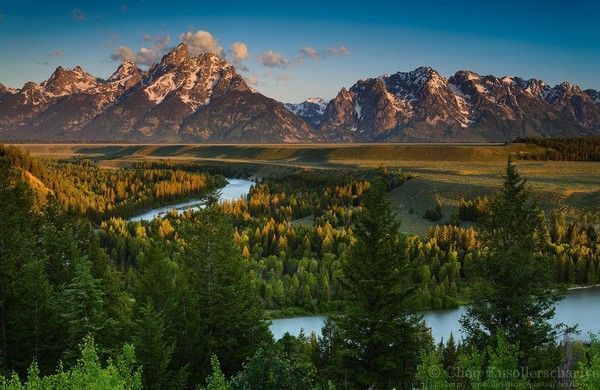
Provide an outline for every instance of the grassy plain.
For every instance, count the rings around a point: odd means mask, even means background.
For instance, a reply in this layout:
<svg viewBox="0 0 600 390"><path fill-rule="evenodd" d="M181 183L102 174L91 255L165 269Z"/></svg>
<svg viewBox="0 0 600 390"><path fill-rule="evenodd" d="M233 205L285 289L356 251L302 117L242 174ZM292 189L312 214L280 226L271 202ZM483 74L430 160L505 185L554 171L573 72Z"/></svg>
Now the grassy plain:
<svg viewBox="0 0 600 390"><path fill-rule="evenodd" d="M143 145L89 144L85 145L61 144L28 144L19 146L27 150L33 155L54 158L80 157L95 160L106 166L117 166L128 162L167 159L173 161L198 161L245 166L248 171L257 176L275 175L304 170L349 170L373 168L384 166L401 170L415 177L392 192L390 197L397 207L405 229L410 232L423 234L432 223L422 218L424 211L433 206L436 197L443 201L445 218L449 218L456 211L460 197L469 198L489 194L497 189L501 181L501 173L508 156L539 150L537 146L518 144L357 144L271 145ZM518 167L522 175L527 178L533 190L538 196L540 206L547 210L559 208L573 215L588 211L598 212L600 205L600 164L596 162L564 162L517 160Z"/></svg>

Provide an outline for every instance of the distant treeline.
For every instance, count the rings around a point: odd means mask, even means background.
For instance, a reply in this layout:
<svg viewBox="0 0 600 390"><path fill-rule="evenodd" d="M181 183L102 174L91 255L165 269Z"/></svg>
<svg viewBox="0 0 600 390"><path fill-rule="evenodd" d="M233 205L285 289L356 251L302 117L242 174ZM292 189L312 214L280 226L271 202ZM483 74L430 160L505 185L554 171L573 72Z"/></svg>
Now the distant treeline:
<svg viewBox="0 0 600 390"><path fill-rule="evenodd" d="M569 138L548 138L544 139L538 138L518 138L513 142L520 143L533 144L547 149L539 152L521 152L516 156L521 159L540 160L567 161L600 161L600 136L589 136L591 137Z"/></svg>

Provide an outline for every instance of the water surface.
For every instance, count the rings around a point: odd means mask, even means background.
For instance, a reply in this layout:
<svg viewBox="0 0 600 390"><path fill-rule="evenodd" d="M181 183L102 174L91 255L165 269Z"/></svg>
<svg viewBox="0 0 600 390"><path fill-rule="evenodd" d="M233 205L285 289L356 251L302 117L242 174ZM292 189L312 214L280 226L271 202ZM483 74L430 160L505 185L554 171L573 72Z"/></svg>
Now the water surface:
<svg viewBox="0 0 600 390"><path fill-rule="evenodd" d="M562 323L570 326L577 325L580 333L574 337L589 341L589 333L600 333L600 286L591 288L570 290L566 298L557 304L555 316L551 322L555 324ZM465 310L464 306L456 309L428 311L424 313L424 318L427 324L431 329L434 340L438 343L442 338L446 341L451 333L457 338L463 336L460 325L459 320ZM311 316L309 317L298 317L273 320L270 328L276 340L280 338L287 332L297 336L302 328L307 335L314 331L319 337L325 320L325 316Z"/></svg>
<svg viewBox="0 0 600 390"><path fill-rule="evenodd" d="M142 221L150 221L157 217L162 217L172 210L181 213L189 209L196 210L205 206L205 198L196 199L153 209L134 216L128 220L133 222ZM234 200L244 197L249 193L250 187L254 184L252 181L240 179L227 179L227 185L226 185L218 191L219 195L219 201Z"/></svg>

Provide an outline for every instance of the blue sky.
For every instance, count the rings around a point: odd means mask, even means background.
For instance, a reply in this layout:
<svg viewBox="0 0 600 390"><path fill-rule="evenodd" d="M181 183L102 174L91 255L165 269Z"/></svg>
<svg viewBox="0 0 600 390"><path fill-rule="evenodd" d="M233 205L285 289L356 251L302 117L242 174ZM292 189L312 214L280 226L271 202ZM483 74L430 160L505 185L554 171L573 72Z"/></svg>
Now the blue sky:
<svg viewBox="0 0 600 390"><path fill-rule="evenodd" d="M447 77L460 69L469 69L481 74L510 75L541 78L552 84L568 80L585 88L600 89L600 1L458 1L452 2L433 0L424 2L384 1L208 1L97 0L79 1L1 1L0 5L0 82L18 88L27 80L44 81L58 64L70 67L80 65L95 76L108 77L122 58L133 58L141 64L150 63L183 39L191 43L195 50L217 51L232 62L257 90L278 100L296 102L315 95L330 99L344 86L348 87L359 79L413 69L422 65L431 66ZM231 45L238 42L235 52Z"/></svg>

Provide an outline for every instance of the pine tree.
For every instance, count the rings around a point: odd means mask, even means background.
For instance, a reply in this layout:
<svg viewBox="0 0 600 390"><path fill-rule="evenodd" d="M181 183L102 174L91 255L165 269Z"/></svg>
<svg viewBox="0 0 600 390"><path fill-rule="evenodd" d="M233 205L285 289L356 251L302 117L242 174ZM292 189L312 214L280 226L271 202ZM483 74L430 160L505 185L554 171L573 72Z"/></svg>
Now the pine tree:
<svg viewBox="0 0 600 390"><path fill-rule="evenodd" d="M498 332L503 330L509 343L519 347L520 367L534 363L545 346L554 343L558 329L548 322L554 315L554 304L564 296L564 291L554 284L551 259L545 253L544 238L539 229L538 211L526 186L526 181L521 178L510 158L505 171L503 187L499 194L491 203L488 218L482 223L480 235L483 248L477 261L473 261L473 267L469 272L474 279L470 292L470 300L466 313L461 320L462 325L469 342L481 350L495 344Z"/></svg>
<svg viewBox="0 0 600 390"><path fill-rule="evenodd" d="M407 387L412 383L421 348L427 345L428 341L421 317L414 314L415 306L414 300L415 290L411 277L411 268L406 252L405 239L399 232L399 222L386 199L385 182L380 178L374 180L364 199L364 209L354 230L356 241L350 249L343 267L343 293L345 300L345 308L343 314L334 319L336 328L340 330L341 338L345 341L342 347L344 378L361 388L373 386L382 388Z"/></svg>
<svg viewBox="0 0 600 390"><path fill-rule="evenodd" d="M518 365L519 347L516 345L508 343L502 331L497 334L497 345L493 350L490 346L488 352L489 360L486 379L481 386L482 389L524 389L529 388L527 379L521 377Z"/></svg>
<svg viewBox="0 0 600 390"><path fill-rule="evenodd" d="M260 301L247 273L239 248L233 241L233 229L228 217L217 208L211 207L197 214L193 220L185 222L179 231L187 247L182 259L182 266L186 271L180 273L177 283L180 295L178 333L178 357L190 362L190 371L193 382L198 383L208 375L210 368L210 357L214 354L222 357L220 362L225 374L230 375L240 369L244 361L251 356L260 344L269 339L268 328L263 316Z"/></svg>
<svg viewBox="0 0 600 390"><path fill-rule="evenodd" d="M448 375L444 369L442 353L441 349L434 349L422 355L421 362L417 367L416 378L421 385L421 389L439 390L450 389L452 388Z"/></svg>
<svg viewBox="0 0 600 390"><path fill-rule="evenodd" d="M211 363L212 371L211 375L207 379L207 383L206 390L229 390L230 387L229 384L221 370L219 360L214 354L211 358Z"/></svg>
<svg viewBox="0 0 600 390"><path fill-rule="evenodd" d="M77 350L76 348L83 339L88 336L95 337L99 335L110 324L104 309L104 294L100 286L100 282L91 275L91 265L89 261L85 259L81 259L75 266L74 276L71 282L64 290L64 301L63 305L64 311L62 315L68 328L68 333L66 342L67 347L64 353L65 361L72 362L76 356ZM101 350L102 353L106 352Z"/></svg>
<svg viewBox="0 0 600 390"><path fill-rule="evenodd" d="M142 381L145 389L152 389L175 388L184 387L186 378L186 373L185 368L174 372L171 364L174 348L172 341L167 339L166 334L164 320L160 314L155 311L150 303L146 303L139 310L138 318L135 322L133 334L133 344L135 347L137 358L142 367Z"/></svg>

